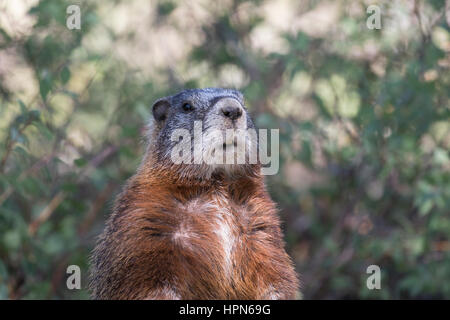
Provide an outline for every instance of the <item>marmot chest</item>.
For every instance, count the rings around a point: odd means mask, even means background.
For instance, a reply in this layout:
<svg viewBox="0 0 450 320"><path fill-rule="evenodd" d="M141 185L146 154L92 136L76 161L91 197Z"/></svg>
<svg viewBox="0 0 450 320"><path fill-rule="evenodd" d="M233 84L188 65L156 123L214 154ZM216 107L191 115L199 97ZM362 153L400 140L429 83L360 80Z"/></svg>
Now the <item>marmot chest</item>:
<svg viewBox="0 0 450 320"><path fill-rule="evenodd" d="M227 197L220 194L211 194L213 195L201 196L183 203L179 203L177 207L177 224L173 231L172 240L176 245L181 246L186 250L190 251L192 255L207 255L210 262L220 265L226 275L230 275L233 269L239 266L236 260L236 255L241 251L246 242L246 236L249 225L250 212L246 206L237 204Z"/></svg>

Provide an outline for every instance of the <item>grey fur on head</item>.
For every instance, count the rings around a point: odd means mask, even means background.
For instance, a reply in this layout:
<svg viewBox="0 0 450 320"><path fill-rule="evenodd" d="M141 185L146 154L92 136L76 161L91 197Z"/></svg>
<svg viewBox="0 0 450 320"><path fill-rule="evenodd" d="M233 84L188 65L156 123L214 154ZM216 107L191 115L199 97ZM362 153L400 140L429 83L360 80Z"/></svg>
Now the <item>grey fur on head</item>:
<svg viewBox="0 0 450 320"><path fill-rule="evenodd" d="M253 168L250 164L240 165L236 164L223 166L212 166L205 163L198 164L174 164L170 157L172 149L180 141L173 141L174 130L183 129L190 133L192 140L194 136L194 123L201 122L203 138L203 152L210 152L209 148L213 148L216 141L214 131L224 132L228 130L241 130L254 129L255 127L245 107L243 95L239 90L216 88L184 90L174 95L158 99L152 106L153 119L149 126L147 156L145 162L151 157L155 165L169 166L180 174L180 178L196 176L203 178L209 178L216 169L224 169L228 172L241 173ZM257 142L248 140L245 145L257 145ZM242 135L235 135L232 139L240 139ZM193 156L195 143L191 143Z"/></svg>

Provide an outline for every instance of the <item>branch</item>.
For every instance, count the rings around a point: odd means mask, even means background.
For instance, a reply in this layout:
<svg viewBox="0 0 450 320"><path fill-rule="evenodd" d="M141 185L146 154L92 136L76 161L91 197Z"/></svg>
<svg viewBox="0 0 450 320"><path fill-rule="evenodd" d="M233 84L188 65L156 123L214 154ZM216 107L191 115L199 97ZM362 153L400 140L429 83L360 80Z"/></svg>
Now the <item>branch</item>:
<svg viewBox="0 0 450 320"><path fill-rule="evenodd" d="M67 195L66 191L59 191L52 199L46 207L42 210L37 219L30 223L29 228L29 235L34 236L42 223L48 220L57 207L60 205ZM104 161L108 157L117 151L120 148L117 146L109 146L101 152L90 161L88 166L78 175L77 181L80 181L92 168L96 167Z"/></svg>
<svg viewBox="0 0 450 320"><path fill-rule="evenodd" d="M15 141L11 139L11 135L9 132L6 144L6 151L0 162L0 173L4 173L5 166L13 147L14 146L16 141ZM21 135L26 128L32 123L33 119L29 119L18 131L18 134Z"/></svg>
<svg viewBox="0 0 450 320"><path fill-rule="evenodd" d="M446 0L445 7L445 13L446 21L449 27L450 25L450 0Z"/></svg>
<svg viewBox="0 0 450 320"><path fill-rule="evenodd" d="M98 194L91 207L91 208L80 225L78 231L79 235L84 235L95 220L98 213L101 209L111 193L115 187L115 183L109 182L105 188Z"/></svg>
<svg viewBox="0 0 450 320"><path fill-rule="evenodd" d="M38 218L29 225L29 232L31 236L34 236L36 232L40 225L48 219L54 211L62 202L65 198L67 193L63 191L59 191L53 198L50 202L42 211L39 215Z"/></svg>

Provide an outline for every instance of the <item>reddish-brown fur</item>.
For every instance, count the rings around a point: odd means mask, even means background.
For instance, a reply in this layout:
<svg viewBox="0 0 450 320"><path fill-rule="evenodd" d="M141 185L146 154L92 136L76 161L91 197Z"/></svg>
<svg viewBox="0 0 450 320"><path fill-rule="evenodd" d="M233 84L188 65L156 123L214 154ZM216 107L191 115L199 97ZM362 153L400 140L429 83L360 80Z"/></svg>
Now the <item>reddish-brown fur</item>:
<svg viewBox="0 0 450 320"><path fill-rule="evenodd" d="M167 173L144 166L137 175L132 178L119 197L112 215L95 251L91 287L95 298L106 299L294 299L297 291L298 281L291 262L285 250L276 209L265 189L262 177L240 177L231 179L222 174L215 177L207 183L190 182L183 184L167 177ZM229 225L233 239L230 257L231 265L227 268L223 240L216 232L222 223ZM227 207L225 211L210 203L216 203Z"/></svg>
<svg viewBox="0 0 450 320"><path fill-rule="evenodd" d="M259 164L232 174L223 172L214 174L210 179L196 178L192 167L181 168L167 162L157 162L150 147L136 175L130 179L116 202L113 214L109 218L105 229L93 253L90 287L94 298L101 299L292 299L297 296L298 280L291 261L285 250L277 211L265 188L263 178L259 173ZM178 173L193 170L191 174L183 176Z"/></svg>

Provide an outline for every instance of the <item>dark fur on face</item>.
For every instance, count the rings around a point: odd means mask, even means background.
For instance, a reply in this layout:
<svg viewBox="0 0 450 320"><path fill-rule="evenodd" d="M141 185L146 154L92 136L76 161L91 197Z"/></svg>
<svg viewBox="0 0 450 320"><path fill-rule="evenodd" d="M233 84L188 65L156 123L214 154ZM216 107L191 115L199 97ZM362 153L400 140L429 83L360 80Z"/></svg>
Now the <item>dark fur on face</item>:
<svg viewBox="0 0 450 320"><path fill-rule="evenodd" d="M154 157L154 165L164 170L170 169L171 173L178 172L179 181L205 180L224 175L241 176L239 175L254 176L259 174L260 166L256 157L257 163L249 163L248 152L252 145L257 151L257 136L252 139L237 135L236 139L248 139L242 143L247 146L245 164L236 164L214 165L208 164L203 161L194 163L195 146L194 137L194 122L201 122L202 127L203 141L201 148L204 153L211 153L209 149L215 147L216 136L212 133L222 132L225 140L225 130L239 130L256 129L245 106L242 93L234 89L211 88L197 89L185 90L177 94L159 99L153 104L152 111L154 120L149 126L147 154ZM171 139L175 130L185 130L191 134L190 163L175 163L171 158L172 150L180 141ZM235 116L228 114L228 110L240 112Z"/></svg>

